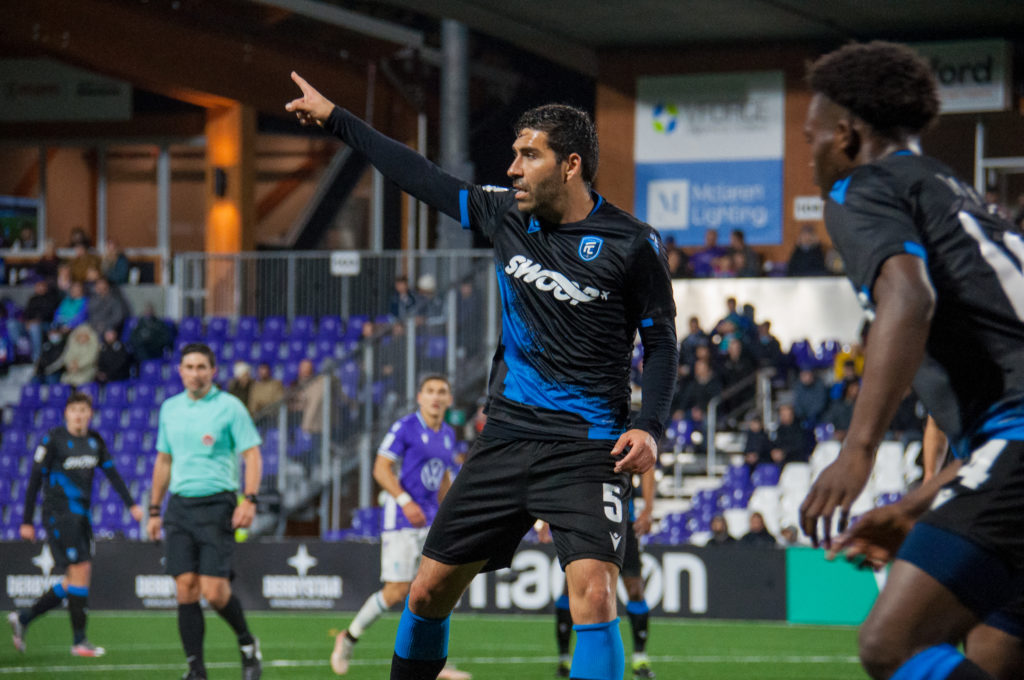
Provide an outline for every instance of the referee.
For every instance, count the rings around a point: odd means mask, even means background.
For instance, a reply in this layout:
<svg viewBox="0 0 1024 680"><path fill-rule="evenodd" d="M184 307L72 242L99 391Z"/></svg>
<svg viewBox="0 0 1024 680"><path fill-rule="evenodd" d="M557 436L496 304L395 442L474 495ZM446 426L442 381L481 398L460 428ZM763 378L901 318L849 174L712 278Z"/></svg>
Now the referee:
<svg viewBox="0 0 1024 680"><path fill-rule="evenodd" d="M147 531L150 538L156 541L164 528L167 572L175 578L178 607L178 626L189 668L182 680L205 680L207 675L203 659L204 618L199 602L201 595L235 631L241 652L243 680L257 680L261 675L261 657L258 640L249 632L239 599L232 594L230 583L235 529L252 525L262 470L259 435L244 403L214 386L215 356L207 345L196 343L183 347L179 369L185 391L166 400L160 409L157 450ZM244 500L236 504L239 453L245 462ZM169 486L170 494L166 510L166 526L161 519L161 504Z"/></svg>

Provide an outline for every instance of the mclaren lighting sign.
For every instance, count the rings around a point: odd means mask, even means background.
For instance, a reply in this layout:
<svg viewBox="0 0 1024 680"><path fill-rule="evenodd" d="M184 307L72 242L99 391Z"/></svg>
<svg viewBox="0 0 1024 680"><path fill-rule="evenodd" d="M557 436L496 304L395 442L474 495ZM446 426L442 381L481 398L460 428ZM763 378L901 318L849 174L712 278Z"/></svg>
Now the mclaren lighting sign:
<svg viewBox="0 0 1024 680"><path fill-rule="evenodd" d="M732 229L743 229L749 244L780 244L782 236L782 177L784 142L784 79L781 71L643 77L638 79L635 118L635 214L680 245L702 245L706 229L717 230L723 242Z"/></svg>

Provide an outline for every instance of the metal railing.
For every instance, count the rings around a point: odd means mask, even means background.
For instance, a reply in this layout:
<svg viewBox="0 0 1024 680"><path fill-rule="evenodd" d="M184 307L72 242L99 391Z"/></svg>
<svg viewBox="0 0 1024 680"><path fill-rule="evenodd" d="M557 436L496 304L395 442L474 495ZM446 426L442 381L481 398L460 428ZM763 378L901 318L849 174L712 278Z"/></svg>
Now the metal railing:
<svg viewBox="0 0 1024 680"><path fill-rule="evenodd" d="M726 417L748 410L754 406L758 407L765 427L770 421L772 412L772 398L771 379L775 372L771 367L759 370L727 388L720 394L710 400L707 409L707 462L706 473L708 477L718 476L716 436L718 432L719 408L722 402L741 393L752 385L756 388L754 399L735 405Z"/></svg>

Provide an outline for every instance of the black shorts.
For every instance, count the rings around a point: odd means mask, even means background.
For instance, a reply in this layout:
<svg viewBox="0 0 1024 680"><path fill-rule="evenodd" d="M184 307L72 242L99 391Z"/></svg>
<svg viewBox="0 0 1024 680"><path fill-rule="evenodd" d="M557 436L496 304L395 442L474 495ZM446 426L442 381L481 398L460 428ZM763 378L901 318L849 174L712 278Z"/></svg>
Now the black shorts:
<svg viewBox="0 0 1024 680"><path fill-rule="evenodd" d="M423 552L425 556L453 566L487 559L484 572L509 566L520 540L538 518L550 523L555 548L563 568L573 560L590 558L613 563L621 567L626 545L625 536L628 523L628 501L631 490L628 473L614 473L615 459L609 453L614 443L602 440L557 441L508 440L480 436L440 507L427 538Z"/></svg>
<svg viewBox="0 0 1024 680"><path fill-rule="evenodd" d="M232 526L232 516L237 503L234 492L224 492L202 497L185 497L173 495L169 499L163 522L165 538L166 572L172 576L190 572L208 576L230 578L232 574L232 560L235 547L234 530Z"/></svg>
<svg viewBox="0 0 1024 680"><path fill-rule="evenodd" d="M50 547L56 567L66 569L69 565L90 562L94 551L93 534L89 517L70 513L63 513L48 516L45 522L47 533L47 541Z"/></svg>
<svg viewBox="0 0 1024 680"><path fill-rule="evenodd" d="M640 556L639 542L633 526L633 522L627 522L625 546L625 552L621 570L621 576L625 578L636 578L641 576L642 566Z"/></svg>
<svg viewBox="0 0 1024 680"><path fill-rule="evenodd" d="M941 582L978 616L984 617L1004 607L1006 614L1015 618L1024 615L1024 607L1013 604L1021 590L1021 582L1024 575L1024 441L1006 440L991 440L974 450L956 478L940 490L935 502L908 537L897 556L916 565Z"/></svg>

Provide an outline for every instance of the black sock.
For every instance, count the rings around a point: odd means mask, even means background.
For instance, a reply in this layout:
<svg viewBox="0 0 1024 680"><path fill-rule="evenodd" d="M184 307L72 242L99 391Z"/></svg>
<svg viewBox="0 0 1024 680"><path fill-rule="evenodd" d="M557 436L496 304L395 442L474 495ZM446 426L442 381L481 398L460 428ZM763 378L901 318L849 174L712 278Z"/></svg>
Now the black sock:
<svg viewBox="0 0 1024 680"><path fill-rule="evenodd" d="M233 593L224 607L220 609L216 609L217 613L230 625L236 634L239 646L244 645L252 644L254 640L248 629L242 608L240 602Z"/></svg>
<svg viewBox="0 0 1024 680"><path fill-rule="evenodd" d="M178 604L178 623L179 633L190 669L205 674L205 667L203 659L203 644L205 629L205 623L203 613L200 603Z"/></svg>
<svg viewBox="0 0 1024 680"><path fill-rule="evenodd" d="M87 596L80 595L69 593L68 598L69 610L73 635L74 644L81 644L86 638L85 632L87 616L86 612L88 600Z"/></svg>
<svg viewBox="0 0 1024 680"><path fill-rule="evenodd" d="M987 673L970 660L965 658L961 663L956 666L953 670L946 678L946 680L993 680L993 676Z"/></svg>
<svg viewBox="0 0 1024 680"><path fill-rule="evenodd" d="M628 615L630 620L633 642L633 654L644 653L648 635L648 623L649 613L645 612L640 614L630 613Z"/></svg>
<svg viewBox="0 0 1024 680"><path fill-rule="evenodd" d="M50 588L33 603L30 608L19 612L19 618L22 624L26 626L35 618L60 605L63 601L64 595L58 595L56 591L60 584ZM65 592L62 586L60 588L61 592Z"/></svg>
<svg viewBox="0 0 1024 680"><path fill-rule="evenodd" d="M394 654L390 674L390 680L436 680L437 676L446 664L447 658L432 660L406 659Z"/></svg>
<svg viewBox="0 0 1024 680"><path fill-rule="evenodd" d="M556 636L559 655L568 655L571 635L573 628L573 623L569 609L556 608Z"/></svg>

